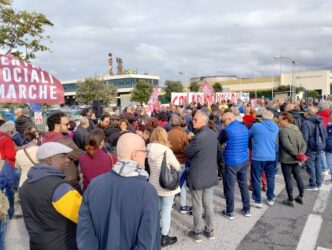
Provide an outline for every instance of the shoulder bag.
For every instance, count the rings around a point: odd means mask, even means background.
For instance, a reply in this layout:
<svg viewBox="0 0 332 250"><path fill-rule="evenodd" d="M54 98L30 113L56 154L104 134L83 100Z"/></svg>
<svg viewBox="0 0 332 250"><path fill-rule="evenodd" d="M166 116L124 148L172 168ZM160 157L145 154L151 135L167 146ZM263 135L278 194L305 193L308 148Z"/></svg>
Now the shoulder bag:
<svg viewBox="0 0 332 250"><path fill-rule="evenodd" d="M159 183L162 188L170 190L174 190L178 188L179 184L179 175L177 171L171 166L168 169L166 157L166 153L167 151L164 152L161 168L159 180Z"/></svg>

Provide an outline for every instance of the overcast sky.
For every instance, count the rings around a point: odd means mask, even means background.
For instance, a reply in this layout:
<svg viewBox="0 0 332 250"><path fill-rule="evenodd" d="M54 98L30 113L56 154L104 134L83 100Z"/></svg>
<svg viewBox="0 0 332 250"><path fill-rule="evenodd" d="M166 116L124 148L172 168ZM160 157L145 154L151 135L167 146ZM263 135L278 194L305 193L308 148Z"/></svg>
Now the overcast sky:
<svg viewBox="0 0 332 250"><path fill-rule="evenodd" d="M125 68L137 68L140 73L147 73L160 76L162 84L165 80L179 80L183 81L187 78L204 75L236 75L240 77L253 77L279 75L280 71L279 61L272 58L277 55L291 57L297 64L294 71L325 69L332 69L332 1L328 0L277 0L273 1L203 0L102 0L95 1L69 0L47 1L43 0L14 0L13 6L17 10L25 10L41 12L54 23L54 27L47 29L46 34L50 35L53 43L48 45L53 53L46 52L40 53L34 63L63 80L80 79L86 77L108 73L108 53L112 52L114 57L122 57ZM290 72L290 62L282 61L282 72ZM114 60L114 72L117 65Z"/></svg>

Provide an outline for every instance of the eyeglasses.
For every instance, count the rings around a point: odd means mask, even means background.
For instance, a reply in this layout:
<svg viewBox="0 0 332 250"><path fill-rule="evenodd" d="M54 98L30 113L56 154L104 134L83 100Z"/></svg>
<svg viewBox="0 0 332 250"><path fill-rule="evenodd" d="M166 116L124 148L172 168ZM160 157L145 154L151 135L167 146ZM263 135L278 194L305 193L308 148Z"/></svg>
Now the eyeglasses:
<svg viewBox="0 0 332 250"><path fill-rule="evenodd" d="M136 150L136 152L144 152L142 153L148 154L148 150Z"/></svg>

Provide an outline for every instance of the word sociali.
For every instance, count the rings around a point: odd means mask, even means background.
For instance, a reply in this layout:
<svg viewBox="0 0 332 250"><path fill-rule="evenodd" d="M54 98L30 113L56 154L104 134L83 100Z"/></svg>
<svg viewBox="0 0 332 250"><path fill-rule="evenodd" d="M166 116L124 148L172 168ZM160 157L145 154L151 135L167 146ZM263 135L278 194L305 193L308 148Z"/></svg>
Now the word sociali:
<svg viewBox="0 0 332 250"><path fill-rule="evenodd" d="M0 55L0 98L5 99L10 102L18 99L23 100L41 102L60 103L60 100L57 100L59 96L57 92L60 87L60 98L63 97L63 88L61 83L49 73L35 66L10 56Z"/></svg>

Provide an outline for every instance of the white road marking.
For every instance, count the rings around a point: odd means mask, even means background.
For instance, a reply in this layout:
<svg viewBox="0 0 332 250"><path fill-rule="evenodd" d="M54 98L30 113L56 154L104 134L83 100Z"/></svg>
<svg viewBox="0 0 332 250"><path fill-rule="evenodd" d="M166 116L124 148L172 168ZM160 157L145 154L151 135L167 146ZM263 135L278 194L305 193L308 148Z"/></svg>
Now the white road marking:
<svg viewBox="0 0 332 250"><path fill-rule="evenodd" d="M323 214L326 208L328 202L329 194L331 190L332 186L328 185L323 182L323 183L320 190L313 209L313 212L309 215L299 241L297 246L297 250L304 250L302 249L310 250L314 250L317 242L323 220L321 216L319 215ZM322 250L326 250L323 248L316 248Z"/></svg>
<svg viewBox="0 0 332 250"><path fill-rule="evenodd" d="M321 225L323 221L322 217L318 215L314 214L310 214L308 217L299 242L297 246L297 250L304 250L302 249L310 250L314 250L315 248L318 237L320 230Z"/></svg>

